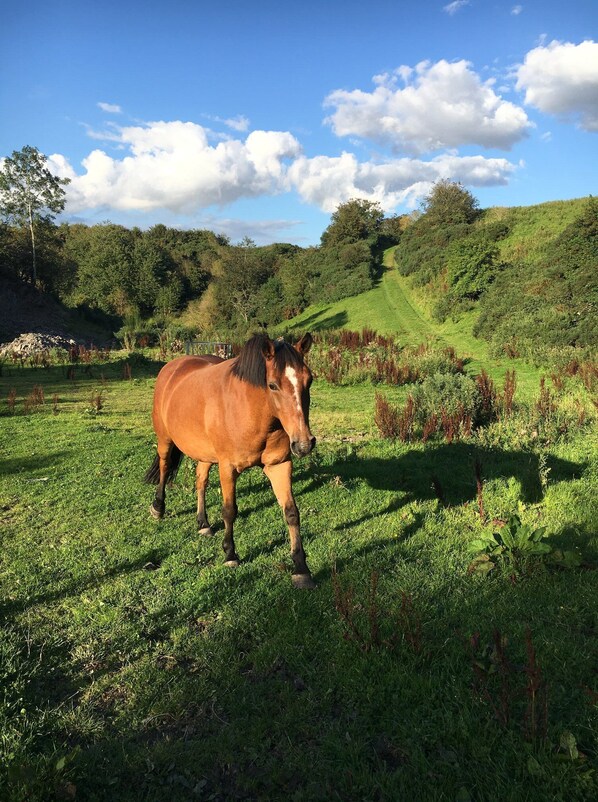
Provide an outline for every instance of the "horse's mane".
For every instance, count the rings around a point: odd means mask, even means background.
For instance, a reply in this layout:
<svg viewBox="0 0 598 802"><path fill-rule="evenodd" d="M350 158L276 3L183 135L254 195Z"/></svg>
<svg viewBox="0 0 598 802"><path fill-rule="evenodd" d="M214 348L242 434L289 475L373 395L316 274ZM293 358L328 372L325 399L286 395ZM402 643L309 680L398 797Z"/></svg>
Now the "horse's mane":
<svg viewBox="0 0 598 802"><path fill-rule="evenodd" d="M235 359L232 369L232 375L257 387L266 387L266 368L264 356L264 347L270 338L265 334L254 334L243 347L239 354ZM273 341L275 352L274 359L277 370L282 371L288 366L296 368L300 368L303 364L303 359L296 349L282 339Z"/></svg>

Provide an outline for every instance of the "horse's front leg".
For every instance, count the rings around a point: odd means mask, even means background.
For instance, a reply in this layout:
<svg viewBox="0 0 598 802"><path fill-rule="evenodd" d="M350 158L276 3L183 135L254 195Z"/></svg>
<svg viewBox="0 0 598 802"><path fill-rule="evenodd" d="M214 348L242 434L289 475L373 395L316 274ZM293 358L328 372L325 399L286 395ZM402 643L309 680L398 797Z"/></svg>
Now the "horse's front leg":
<svg viewBox="0 0 598 802"><path fill-rule="evenodd" d="M232 466L220 463L219 468L220 482L222 491L223 499L222 515L225 527L224 539L222 544L225 554L225 564L232 567L238 566L240 562L238 555L236 554L233 535L233 527L238 511L236 503L236 482L239 474Z"/></svg>
<svg viewBox="0 0 598 802"><path fill-rule="evenodd" d="M205 503L205 497L209 474L212 463L206 462L198 462L196 468L197 511L197 522L200 535L208 536L213 534L208 520Z"/></svg>
<svg viewBox="0 0 598 802"><path fill-rule="evenodd" d="M300 534L300 519L299 512L292 493L292 463L290 460L279 464L266 466L262 469L270 481L277 500L283 511L286 522L288 526L291 548L291 554L294 565L292 580L294 587L305 589L314 589L316 585L308 568Z"/></svg>

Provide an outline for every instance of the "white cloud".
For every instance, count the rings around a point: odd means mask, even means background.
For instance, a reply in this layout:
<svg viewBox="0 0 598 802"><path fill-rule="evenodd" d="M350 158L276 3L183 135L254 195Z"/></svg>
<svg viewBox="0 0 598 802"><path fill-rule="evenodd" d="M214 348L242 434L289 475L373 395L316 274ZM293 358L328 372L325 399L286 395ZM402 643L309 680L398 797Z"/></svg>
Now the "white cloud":
<svg viewBox="0 0 598 802"><path fill-rule="evenodd" d="M210 120L224 125L232 130L242 133L248 131L250 126L250 120L243 115L238 115L235 117L224 118L219 116L205 115L206 118Z"/></svg>
<svg viewBox="0 0 598 802"><path fill-rule="evenodd" d="M580 127L588 131L598 131L598 43L587 40L578 45L556 41L537 47L526 54L524 62L517 70L517 89L525 91L525 102L543 112L567 119L576 119Z"/></svg>
<svg viewBox="0 0 598 802"><path fill-rule="evenodd" d="M159 122L120 127L111 124L108 134L109 143L124 150L107 152L99 147L92 150L82 163L83 171L76 171L64 156L56 153L48 158L51 172L72 179L67 188L67 211L71 216L92 210L149 212L162 209L173 214L196 215L203 209L230 204L242 198L254 198L295 191L307 203L317 205L323 212L333 212L339 204L355 197L378 201L387 212L403 205L412 206L429 191L435 181L445 178L475 187L506 184L517 166L505 159L465 156L449 151L428 160L406 157L375 161L360 161L354 153L345 152L338 156L305 156L297 139L290 132L254 131L243 138L214 141L210 129L191 122ZM231 220L227 230L238 232L241 227ZM275 221L268 221L270 229L279 224Z"/></svg>
<svg viewBox="0 0 598 802"><path fill-rule="evenodd" d="M228 236L232 242L240 241L245 237L249 237L259 244L284 241L284 237L289 237L290 231L297 226L301 225L301 221L297 220L244 220L236 218L230 218L210 216L206 216L197 221L197 226L203 229L207 229ZM295 242L297 237L291 235Z"/></svg>
<svg viewBox="0 0 598 802"><path fill-rule="evenodd" d="M428 193L433 184L440 179L450 179L472 186L505 185L517 166L504 159L487 159L481 156L461 157L451 153L443 154L429 161L405 158L393 160L385 163L359 162L354 154L345 152L339 157L319 156L311 159L301 156L295 160L289 169L288 176L291 186L296 189L304 201L318 205L324 212L333 212L339 204L353 198L362 198L380 203L383 209L389 211L400 205L414 206L418 200Z"/></svg>
<svg viewBox="0 0 598 802"><path fill-rule="evenodd" d="M86 209L105 207L121 210L148 210L161 208L186 213L213 205L225 205L240 198L280 193L286 188L286 161L300 155L300 145L289 132L254 131L244 140L226 140L212 147L208 140L208 130L194 123L176 121L172 122L157 122L118 129L118 141L124 145L129 154L121 158L114 158L99 148L94 150L82 161L85 172L78 176L65 158L58 155L52 157L52 165L60 175L67 175L71 180L68 190L68 211L73 214Z"/></svg>
<svg viewBox="0 0 598 802"><path fill-rule="evenodd" d="M470 0L454 0L442 8L448 14L452 16L462 9L470 4Z"/></svg>
<svg viewBox="0 0 598 802"><path fill-rule="evenodd" d="M325 106L334 108L333 112L326 120L338 136L356 135L390 147L396 151L415 155L436 150L474 144L489 148L509 149L518 141L525 137L531 125L523 109L503 99L494 92L492 79L482 82L469 63L463 60L452 63L441 60L435 63L421 62L414 69L402 66L392 74L374 76L376 87L372 92L339 90L334 91L325 99ZM406 85L402 88L396 85L399 79Z"/></svg>
<svg viewBox="0 0 598 802"><path fill-rule="evenodd" d="M98 102L97 105L101 110L107 113L116 114L122 114L122 109L119 105L115 104L111 104L103 102Z"/></svg>
<svg viewBox="0 0 598 802"><path fill-rule="evenodd" d="M523 6L521 5L516 5L512 7L511 12L512 16L517 16L521 14L523 10Z"/></svg>
<svg viewBox="0 0 598 802"><path fill-rule="evenodd" d="M225 119L221 121L228 127L238 132L244 132L248 130L250 123L249 119L242 115L238 115L237 117Z"/></svg>

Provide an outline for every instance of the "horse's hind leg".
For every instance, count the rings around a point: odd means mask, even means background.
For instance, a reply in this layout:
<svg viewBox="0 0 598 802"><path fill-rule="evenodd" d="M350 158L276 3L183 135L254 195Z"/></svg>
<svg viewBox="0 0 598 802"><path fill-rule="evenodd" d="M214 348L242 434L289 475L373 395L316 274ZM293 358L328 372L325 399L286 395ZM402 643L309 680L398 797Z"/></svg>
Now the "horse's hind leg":
<svg viewBox="0 0 598 802"><path fill-rule="evenodd" d="M167 482L169 470L169 459L174 447L173 441L163 441L159 440L157 449L159 460L159 481L154 500L150 506L150 513L155 519L160 519L164 516L165 510L165 487Z"/></svg>
<svg viewBox="0 0 598 802"><path fill-rule="evenodd" d="M292 493L292 463L288 461L275 465L265 466L263 470L270 481L277 500L283 511L288 528L291 546L291 554L294 565L292 580L295 587L305 589L314 589L316 585L308 568L300 534L300 521L299 512Z"/></svg>
<svg viewBox="0 0 598 802"><path fill-rule="evenodd" d="M225 532L222 545L225 553L225 564L232 567L238 566L240 562L239 558L236 553L233 535L233 527L238 511L236 503L236 483L239 473L231 466L224 465L220 463L219 467L220 481L223 498L223 503L222 514L225 527Z"/></svg>
<svg viewBox="0 0 598 802"><path fill-rule="evenodd" d="M208 482L210 468L212 463L204 462L198 462L196 469L197 510L197 521L200 535L208 536L214 534L209 523L205 506L205 495Z"/></svg>

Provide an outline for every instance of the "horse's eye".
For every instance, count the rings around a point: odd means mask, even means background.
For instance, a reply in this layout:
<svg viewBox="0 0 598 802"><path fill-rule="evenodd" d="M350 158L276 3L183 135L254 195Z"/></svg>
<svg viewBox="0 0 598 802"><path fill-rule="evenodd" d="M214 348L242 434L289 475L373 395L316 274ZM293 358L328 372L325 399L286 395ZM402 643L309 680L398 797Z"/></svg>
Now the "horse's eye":
<svg viewBox="0 0 598 802"><path fill-rule="evenodd" d="M278 385L273 382L270 382L268 385L269 389L270 389L274 391L278 391L279 389Z"/></svg>

